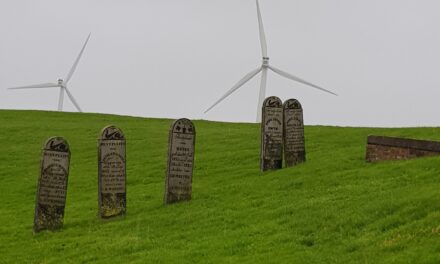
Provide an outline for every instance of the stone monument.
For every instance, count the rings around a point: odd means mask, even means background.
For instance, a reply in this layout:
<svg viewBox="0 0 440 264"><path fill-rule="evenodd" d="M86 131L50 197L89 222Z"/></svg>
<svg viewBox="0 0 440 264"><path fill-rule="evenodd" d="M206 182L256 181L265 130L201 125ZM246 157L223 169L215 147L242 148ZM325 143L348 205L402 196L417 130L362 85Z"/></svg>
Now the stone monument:
<svg viewBox="0 0 440 264"><path fill-rule="evenodd" d="M286 167L290 167L300 163L305 162L306 158L305 153L304 125L303 118L303 110L301 105L299 101L295 99L288 99L283 105L283 117L284 121L283 130L284 138L283 142L284 146L284 159Z"/></svg>
<svg viewBox="0 0 440 264"><path fill-rule="evenodd" d="M177 119L171 126L169 134L169 141L168 156L165 186L165 190L164 203L167 204L183 201L191 200L192 194L192 180L194 160L196 131L192 122L187 119Z"/></svg>
<svg viewBox="0 0 440 264"><path fill-rule="evenodd" d="M100 138L98 141L98 192L99 214L100 218L109 218L117 216L124 215L126 211L126 141L123 132L118 128L114 126L107 126L102 130Z"/></svg>
<svg viewBox="0 0 440 264"><path fill-rule="evenodd" d="M36 198L33 232L38 232L42 230L53 230L61 228L63 225L64 214L66 199L70 157L70 150L67 141L61 137L52 137L46 142L42 151L41 168L38 183Z"/></svg>
<svg viewBox="0 0 440 264"><path fill-rule="evenodd" d="M283 114L282 101L277 97L273 96L265 99L263 103L262 110L261 137L261 144L260 167L261 171L273 170L282 168L283 143Z"/></svg>

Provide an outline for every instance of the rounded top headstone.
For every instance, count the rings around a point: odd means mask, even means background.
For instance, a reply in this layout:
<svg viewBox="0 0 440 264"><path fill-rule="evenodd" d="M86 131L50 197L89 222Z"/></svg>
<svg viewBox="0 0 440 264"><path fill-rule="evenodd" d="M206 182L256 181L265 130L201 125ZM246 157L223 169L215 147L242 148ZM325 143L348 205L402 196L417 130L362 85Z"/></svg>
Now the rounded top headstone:
<svg viewBox="0 0 440 264"><path fill-rule="evenodd" d="M273 96L266 98L263 102L263 107L268 107L277 108L282 107L282 103L281 99L275 96Z"/></svg>
<svg viewBox="0 0 440 264"><path fill-rule="evenodd" d="M70 150L69 144L67 142L63 137L52 137L48 139L44 145L44 149L47 150L57 151L62 152L69 152Z"/></svg>
<svg viewBox="0 0 440 264"><path fill-rule="evenodd" d="M104 128L103 129L101 133L101 139L106 140L121 140L125 139L124 135L121 129L113 125L110 125Z"/></svg>
<svg viewBox="0 0 440 264"><path fill-rule="evenodd" d="M171 129L173 133L191 134L195 134L195 127L193 123L188 119L184 118L176 120L175 120L171 126Z"/></svg>
<svg viewBox="0 0 440 264"><path fill-rule="evenodd" d="M283 105L284 109L302 109L302 107L300 103L297 99L290 99L286 101L285 101Z"/></svg>

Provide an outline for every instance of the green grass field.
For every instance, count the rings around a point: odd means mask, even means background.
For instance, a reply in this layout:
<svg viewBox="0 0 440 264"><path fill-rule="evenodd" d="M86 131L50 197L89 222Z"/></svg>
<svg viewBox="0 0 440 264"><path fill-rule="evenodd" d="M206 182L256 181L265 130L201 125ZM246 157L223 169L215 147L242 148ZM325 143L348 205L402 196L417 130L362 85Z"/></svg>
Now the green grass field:
<svg viewBox="0 0 440 264"><path fill-rule="evenodd" d="M164 207L163 200L168 132L172 120L138 118L108 115L30 111L0 111L0 263L300 263L440 263L440 157L371 164L364 162L367 135L372 134L440 140L440 128L406 128L392 129L309 126L305 127L307 162L297 167L264 173L259 172L259 125L195 121L197 131L195 169L193 179L193 201ZM32 231L35 197L42 145L50 136L63 136L68 140L72 152L64 225L62 230L54 232L47 231L34 235ZM105 221L97 219L97 139L102 128L112 123L123 129L127 139L127 216Z"/></svg>

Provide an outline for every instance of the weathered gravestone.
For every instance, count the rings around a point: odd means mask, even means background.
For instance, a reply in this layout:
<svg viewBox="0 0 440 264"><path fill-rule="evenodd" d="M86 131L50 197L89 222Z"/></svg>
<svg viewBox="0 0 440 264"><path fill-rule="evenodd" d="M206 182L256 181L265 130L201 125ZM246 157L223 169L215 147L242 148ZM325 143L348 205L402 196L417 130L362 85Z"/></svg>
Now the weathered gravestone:
<svg viewBox="0 0 440 264"><path fill-rule="evenodd" d="M192 181L195 146L195 140L196 132L193 123L187 119L178 119L172 125L169 134L169 142L168 157L166 177L164 202L167 204L183 201L191 200L192 192Z"/></svg>
<svg viewBox="0 0 440 264"><path fill-rule="evenodd" d="M69 170L70 156L70 150L67 141L61 137L51 137L45 144L42 152L41 169L38 181L34 220L33 232L38 232L45 229L54 230L63 227L64 212L66 200L67 187Z"/></svg>
<svg viewBox="0 0 440 264"><path fill-rule="evenodd" d="M284 117L283 115L284 123L283 127L284 141L283 139L284 147L284 156L285 166L288 167L293 166L299 163L305 162L306 158L305 153L304 124L303 119L303 110L301 105L298 100L294 99L288 99L283 105Z"/></svg>
<svg viewBox="0 0 440 264"><path fill-rule="evenodd" d="M100 139L98 141L98 192L99 214L101 218L108 218L125 214L126 210L126 141L123 132L118 128L114 126L107 126L102 130Z"/></svg>
<svg viewBox="0 0 440 264"><path fill-rule="evenodd" d="M261 171L272 170L278 169L282 168L283 142L282 144L283 136L283 114L282 101L277 97L273 96L265 99L263 103L262 112L261 135L261 148L260 167Z"/></svg>

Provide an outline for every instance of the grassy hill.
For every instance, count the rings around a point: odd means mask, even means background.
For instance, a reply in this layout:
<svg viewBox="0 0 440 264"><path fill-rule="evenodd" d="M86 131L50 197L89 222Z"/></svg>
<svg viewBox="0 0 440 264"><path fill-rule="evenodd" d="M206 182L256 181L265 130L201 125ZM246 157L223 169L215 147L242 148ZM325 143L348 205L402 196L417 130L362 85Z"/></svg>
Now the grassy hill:
<svg viewBox="0 0 440 264"><path fill-rule="evenodd" d="M193 198L192 202L163 206L163 198L168 132L171 120L151 119L106 115L33 111L0 111L0 263L119 263L123 262L144 263L422 263L440 263L440 157L424 158L415 160L369 164L364 161L366 136L372 134L440 140L440 128L415 128L391 129L309 126L305 128L308 163L292 168L264 173L259 173L259 125L195 121L197 132L196 159L193 181ZM64 230L32 234L36 186L42 145L49 136L63 136L69 141L72 151ZM122 127L127 139L127 216L107 221L97 219L97 140L100 130L109 123Z"/></svg>

